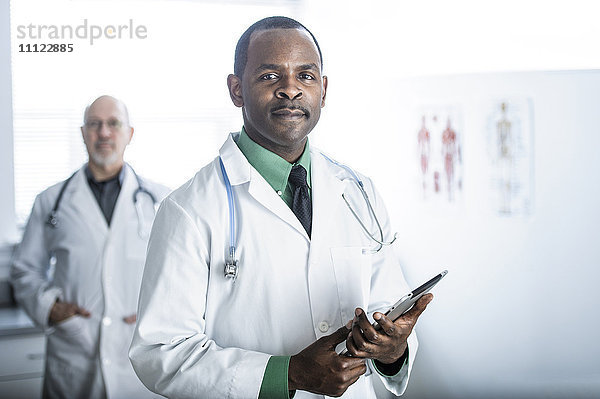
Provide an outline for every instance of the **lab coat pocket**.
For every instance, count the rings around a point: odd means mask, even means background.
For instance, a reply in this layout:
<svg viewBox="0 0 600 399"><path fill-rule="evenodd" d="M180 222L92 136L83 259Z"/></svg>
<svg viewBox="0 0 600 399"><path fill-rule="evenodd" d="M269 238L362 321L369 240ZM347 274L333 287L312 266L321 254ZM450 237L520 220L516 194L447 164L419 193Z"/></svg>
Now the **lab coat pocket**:
<svg viewBox="0 0 600 399"><path fill-rule="evenodd" d="M54 325L54 332L49 336L48 349L56 353L68 354L75 350L82 355L89 356L93 356L96 346L95 339L91 336L91 332L90 319L76 315Z"/></svg>
<svg viewBox="0 0 600 399"><path fill-rule="evenodd" d="M81 316L74 315L58 323L54 324L55 332L60 335L65 336L73 336L79 334L83 328L83 320Z"/></svg>
<svg viewBox="0 0 600 399"><path fill-rule="evenodd" d="M370 293L371 269L372 255L367 251L363 251L364 247L335 247L330 249L331 257L333 263L339 300L342 311L342 320L348 320L354 317L354 309L357 307L368 308Z"/></svg>

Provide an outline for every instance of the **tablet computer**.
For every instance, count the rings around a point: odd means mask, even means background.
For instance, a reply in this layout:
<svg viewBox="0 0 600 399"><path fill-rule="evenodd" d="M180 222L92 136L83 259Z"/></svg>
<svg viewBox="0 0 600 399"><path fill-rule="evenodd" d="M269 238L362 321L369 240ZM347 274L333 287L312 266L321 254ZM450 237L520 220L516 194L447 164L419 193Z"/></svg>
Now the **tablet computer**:
<svg viewBox="0 0 600 399"><path fill-rule="evenodd" d="M439 274L400 298L384 315L390 319L395 321L404 314L409 311L420 298L431 290L448 272L446 269ZM341 355L345 354L347 350L345 346L345 341L339 344L337 349L343 348L340 353L339 349L337 352ZM381 329L380 325L375 321L372 326L377 330Z"/></svg>
<svg viewBox="0 0 600 399"><path fill-rule="evenodd" d="M410 310L419 299L433 288L448 272L446 269L439 274L429 280L409 293L405 295L388 310L384 315L393 321L394 321ZM380 330L380 325L374 321L373 326L376 330Z"/></svg>

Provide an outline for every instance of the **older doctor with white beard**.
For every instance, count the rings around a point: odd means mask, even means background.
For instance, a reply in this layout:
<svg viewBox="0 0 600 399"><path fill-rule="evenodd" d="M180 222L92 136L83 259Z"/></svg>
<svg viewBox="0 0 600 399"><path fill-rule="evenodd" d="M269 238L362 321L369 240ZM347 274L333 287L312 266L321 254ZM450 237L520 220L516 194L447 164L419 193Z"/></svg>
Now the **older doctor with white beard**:
<svg viewBox="0 0 600 399"><path fill-rule="evenodd" d="M67 179L48 188L37 196L22 241L15 254L11 271L11 278L16 297L30 317L47 332L47 347L43 395L48 398L142 398L154 396L137 379L128 360L127 351L134 330L137 302L149 230L154 218L155 205L169 192L167 188L141 178L123 159L125 149L132 139L134 129L129 124L127 108L121 101L109 96L101 96L86 108L81 131L90 161Z"/></svg>

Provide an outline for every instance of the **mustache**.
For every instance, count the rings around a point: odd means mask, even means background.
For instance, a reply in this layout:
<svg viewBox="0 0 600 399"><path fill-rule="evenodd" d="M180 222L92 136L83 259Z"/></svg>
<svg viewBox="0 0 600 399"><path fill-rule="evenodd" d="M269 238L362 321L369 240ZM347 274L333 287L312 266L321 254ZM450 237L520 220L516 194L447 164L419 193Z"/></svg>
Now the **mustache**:
<svg viewBox="0 0 600 399"><path fill-rule="evenodd" d="M308 109L298 104L288 103L281 103L275 106L276 107L271 108L270 112L275 112L283 109L298 110L302 111L306 116L310 116L310 113Z"/></svg>
<svg viewBox="0 0 600 399"><path fill-rule="evenodd" d="M114 142L111 140L105 140L103 141L97 141L94 146L96 150L97 149L102 145L106 145L107 144L111 146L114 146Z"/></svg>

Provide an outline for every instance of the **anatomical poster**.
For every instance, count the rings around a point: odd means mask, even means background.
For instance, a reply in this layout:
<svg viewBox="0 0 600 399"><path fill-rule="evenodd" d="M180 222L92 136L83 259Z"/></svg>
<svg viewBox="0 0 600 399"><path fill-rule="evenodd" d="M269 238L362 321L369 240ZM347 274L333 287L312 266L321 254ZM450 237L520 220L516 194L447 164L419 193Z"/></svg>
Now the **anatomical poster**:
<svg viewBox="0 0 600 399"><path fill-rule="evenodd" d="M462 136L463 132L461 114L458 106L450 105L436 105L434 106L422 106L417 109L413 118L415 148L417 156L415 162L415 169L418 169L419 178L418 180L423 201L450 204L455 203L462 198L463 185Z"/></svg>
<svg viewBox="0 0 600 399"><path fill-rule="evenodd" d="M487 141L489 161L490 202L493 212L503 216L528 215L532 212L533 196L533 136L532 115L533 109L531 101L526 98L517 98L515 99L502 99L490 102L487 124Z"/></svg>

